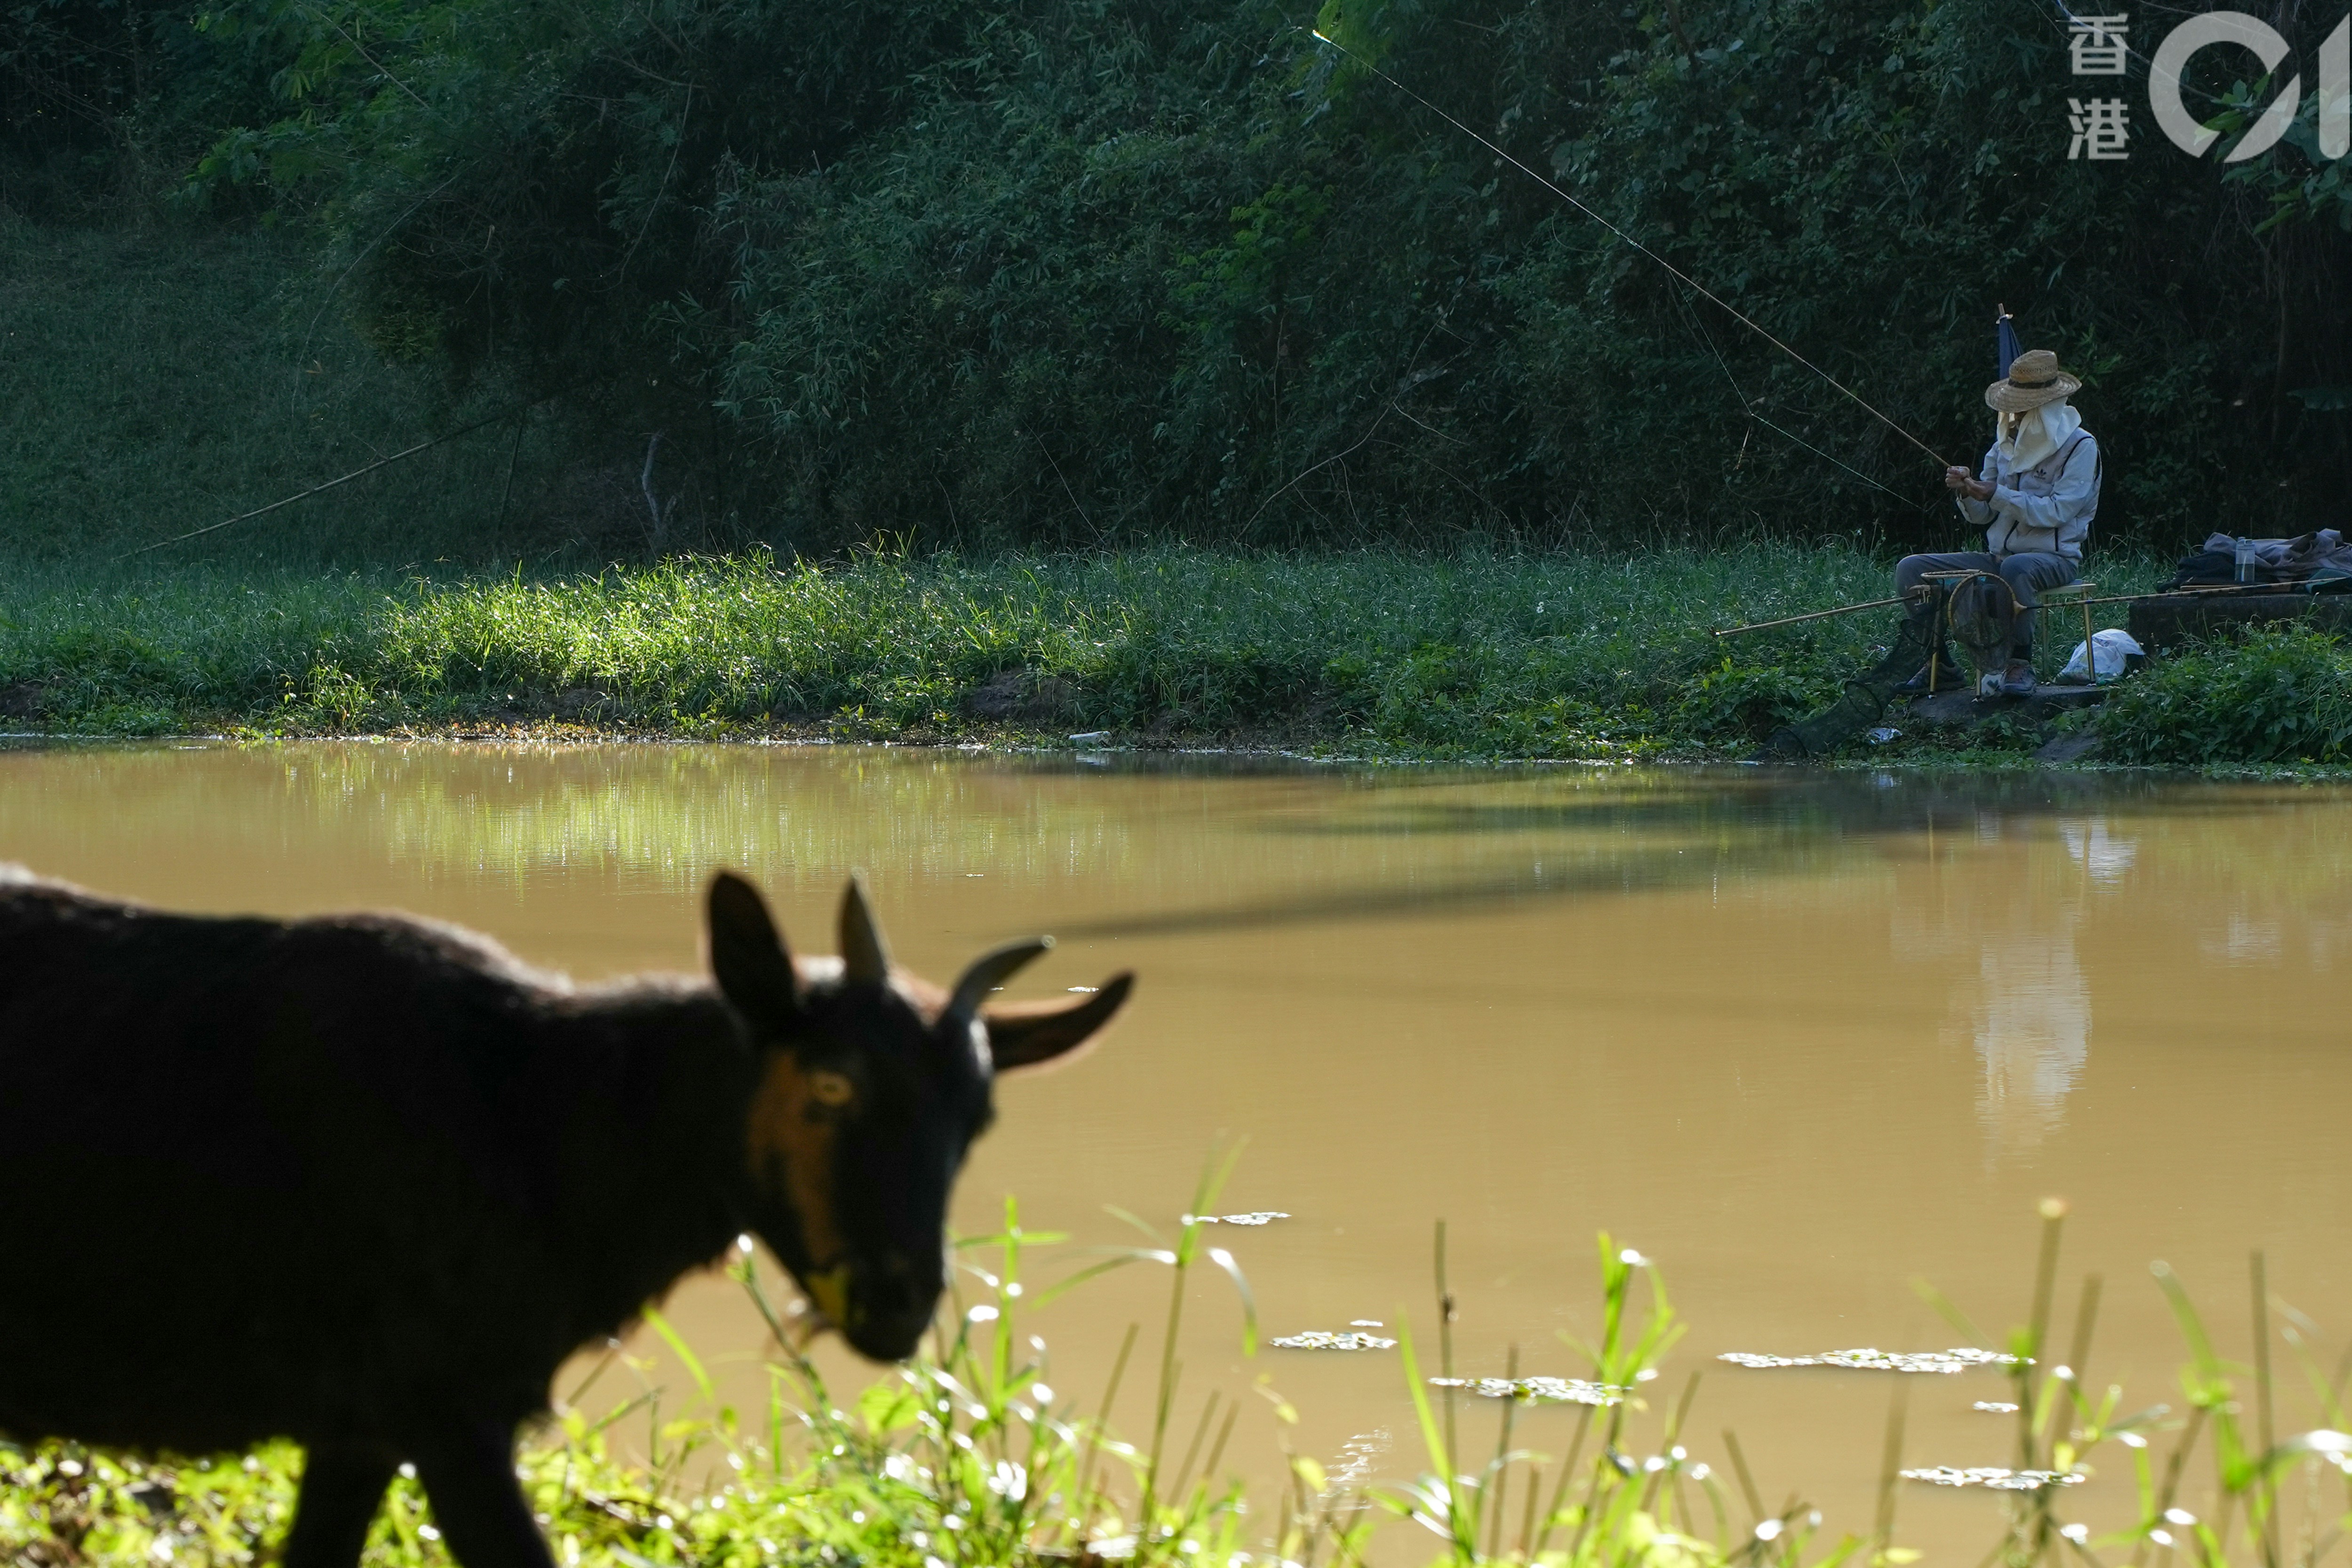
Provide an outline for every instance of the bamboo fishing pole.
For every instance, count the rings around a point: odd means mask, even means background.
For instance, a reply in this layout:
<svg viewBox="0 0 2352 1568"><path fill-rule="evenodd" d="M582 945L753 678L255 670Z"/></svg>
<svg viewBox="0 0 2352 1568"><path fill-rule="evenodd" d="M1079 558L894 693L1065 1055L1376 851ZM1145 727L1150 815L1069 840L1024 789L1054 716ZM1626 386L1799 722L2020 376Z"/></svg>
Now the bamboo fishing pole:
<svg viewBox="0 0 2352 1568"><path fill-rule="evenodd" d="M2093 598L2084 602L2091 605L2154 602L2172 599L2279 596L2282 591L2301 590L2318 578L2306 578L2270 583L2244 584L2233 583ZM2317 595L2305 593L2301 596L2316 601Z"/></svg>
<svg viewBox="0 0 2352 1568"><path fill-rule="evenodd" d="M1826 610L1716 630L1710 633L1711 637L1719 637L1842 616L1864 610L1891 606L1906 603L1901 595L1874 601L1846 605Z"/></svg>
<svg viewBox="0 0 2352 1568"><path fill-rule="evenodd" d="M2295 589L2312 579L2269 584L2231 584L2091 598L2081 603L2090 605L2228 596L2261 596L2263 590ZM1711 631L1710 637L1720 637L1843 616L1864 610L1894 606L1906 602L1898 596Z"/></svg>

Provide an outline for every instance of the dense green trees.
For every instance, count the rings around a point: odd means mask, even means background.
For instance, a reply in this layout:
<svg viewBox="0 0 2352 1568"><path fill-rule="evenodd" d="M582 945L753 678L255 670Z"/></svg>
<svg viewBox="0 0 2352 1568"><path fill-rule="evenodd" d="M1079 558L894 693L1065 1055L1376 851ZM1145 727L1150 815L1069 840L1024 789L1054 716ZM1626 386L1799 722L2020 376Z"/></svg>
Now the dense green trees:
<svg viewBox="0 0 2352 1568"><path fill-rule="evenodd" d="M176 152L190 203L268 210L316 226L325 272L381 353L446 364L455 385L513 383L635 451L659 428L683 538L819 549L877 536L968 545L1171 538L1283 544L1480 533L1608 541L1758 531L1948 541L1932 459L1534 181L1313 36L1302 0L241 0L142 15L126 0L5 0L45 29L0 60L5 86L73 81L112 141L10 110L15 165L110 145ZM1956 461L1982 450L1996 300L2088 379L2080 403L2109 454L2105 527L2166 545L2210 527L2264 533L2339 522L2350 417L2313 390L2352 384L2341 171L2285 147L2231 178L2142 131L2126 163L2069 161L2063 17L2010 0L1328 0L1322 29L1655 249ZM2210 58L2193 103L2224 113L2231 62Z"/></svg>

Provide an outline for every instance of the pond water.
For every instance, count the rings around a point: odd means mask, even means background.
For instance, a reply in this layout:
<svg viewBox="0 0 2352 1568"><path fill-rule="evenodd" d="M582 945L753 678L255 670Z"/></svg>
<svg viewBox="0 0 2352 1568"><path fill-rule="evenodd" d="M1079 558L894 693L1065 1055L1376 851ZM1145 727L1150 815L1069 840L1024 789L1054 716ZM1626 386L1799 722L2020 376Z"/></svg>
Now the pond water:
<svg viewBox="0 0 2352 1568"><path fill-rule="evenodd" d="M285 913L386 906L461 921L580 977L697 964L698 894L712 868L740 867L765 884L796 947L831 952L834 902L852 867L865 870L899 961L942 980L993 941L1051 931L1062 944L1013 988L1044 996L1134 968L1139 995L1102 1047L1067 1070L1010 1084L959 1189L958 1226L987 1233L1016 1194L1024 1225L1076 1237L1039 1279L1137 1237L1113 1206L1171 1231L1219 1138L1247 1141L1216 1212L1281 1211L1291 1218L1216 1234L1246 1270L1267 1335L1409 1321L1432 1362L1432 1225L1448 1221L1460 1371L1575 1376L1586 1369L1561 1338L1596 1329L1596 1233L1654 1258L1689 1328L1651 1397L1664 1405L1703 1372L1685 1442L1720 1468L1725 1427L1736 1429L1769 1500L1801 1494L1857 1531L1872 1521L1891 1373L1726 1365L1721 1353L1942 1349L1963 1342L1914 1289L1925 1279L1991 1330L2025 1315L2042 1197L2070 1200L2059 1319L2088 1270L2107 1281L2087 1381L2126 1384L2127 1407L2179 1398L2181 1346L2147 1267L2167 1259L2207 1313L2224 1356L2250 1356L2249 1253L2264 1253L2273 1296L2315 1321L2305 1336L2331 1369L2352 1321L2352 1078L2338 986L2352 979L2352 798L2339 790L2091 778L1339 768L1213 758L1042 758L858 749L355 744L29 749L0 753L0 859L174 908ZM1403 1479L1423 1468L1398 1353L1241 1350L1235 1296L1212 1271L1188 1308L1179 1433L1213 1387L1244 1403L1225 1464L1264 1483L1282 1468L1265 1382L1302 1414L1294 1441L1332 1468ZM1065 1398L1094 1406L1126 1325L1160 1323L1165 1274L1137 1268L1034 1313ZM1907 1465L2008 1463L2013 1426L1971 1406L2005 1394L1996 1373L1910 1377ZM760 1322L725 1281L697 1278L673 1296L670 1314L739 1405L761 1405ZM1912 1485L1902 1495L1904 1540L1981 1552L1998 1518L1993 1497ZM692 1403L688 1383L645 1335L633 1345L675 1412ZM1517 1441L1557 1452L1574 1417L1558 1406L1526 1412ZM2113 1465L2078 1498L2094 1517L2128 1512L2129 1480ZM1130 1436L1149 1427L1149 1377L1133 1374L1113 1416ZM2285 1394L2280 1430L2319 1425L2307 1398ZM640 1373L620 1368L584 1402L625 1396ZM1464 1412L1484 1447L1496 1406Z"/></svg>

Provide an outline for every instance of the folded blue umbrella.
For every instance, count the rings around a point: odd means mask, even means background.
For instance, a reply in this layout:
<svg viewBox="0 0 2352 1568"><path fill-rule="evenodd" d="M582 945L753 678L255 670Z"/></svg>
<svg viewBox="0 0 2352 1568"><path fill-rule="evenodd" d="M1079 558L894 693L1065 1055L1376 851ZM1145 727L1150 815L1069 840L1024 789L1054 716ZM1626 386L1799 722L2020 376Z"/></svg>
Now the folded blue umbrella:
<svg viewBox="0 0 2352 1568"><path fill-rule="evenodd" d="M2003 307L1997 307L1997 374L1999 379L2007 380L2013 362L2021 352L2011 317Z"/></svg>

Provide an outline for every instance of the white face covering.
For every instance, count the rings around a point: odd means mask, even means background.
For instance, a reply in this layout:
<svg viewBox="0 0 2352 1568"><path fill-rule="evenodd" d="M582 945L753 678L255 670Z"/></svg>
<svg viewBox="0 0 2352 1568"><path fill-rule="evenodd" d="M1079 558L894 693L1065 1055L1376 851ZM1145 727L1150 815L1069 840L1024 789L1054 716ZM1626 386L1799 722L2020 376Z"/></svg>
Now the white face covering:
<svg viewBox="0 0 2352 1568"><path fill-rule="evenodd" d="M2051 456L2081 427L2081 416L2063 398L2018 415L1999 415L1997 437L2000 457L2010 471L2032 468Z"/></svg>

